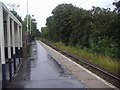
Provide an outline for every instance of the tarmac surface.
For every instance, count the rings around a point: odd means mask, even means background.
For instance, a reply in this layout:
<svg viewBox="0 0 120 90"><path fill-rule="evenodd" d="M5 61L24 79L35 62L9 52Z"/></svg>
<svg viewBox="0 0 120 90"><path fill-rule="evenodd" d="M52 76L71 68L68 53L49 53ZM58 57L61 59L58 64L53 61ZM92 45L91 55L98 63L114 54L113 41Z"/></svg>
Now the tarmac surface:
<svg viewBox="0 0 120 90"><path fill-rule="evenodd" d="M22 65L18 73L14 79L9 83L9 88L85 88L86 86L72 74L65 68L57 62L52 58L49 54L43 47L39 42L34 42L34 44L33 42L31 46L32 48L32 52L31 56L28 60L24 60Z"/></svg>

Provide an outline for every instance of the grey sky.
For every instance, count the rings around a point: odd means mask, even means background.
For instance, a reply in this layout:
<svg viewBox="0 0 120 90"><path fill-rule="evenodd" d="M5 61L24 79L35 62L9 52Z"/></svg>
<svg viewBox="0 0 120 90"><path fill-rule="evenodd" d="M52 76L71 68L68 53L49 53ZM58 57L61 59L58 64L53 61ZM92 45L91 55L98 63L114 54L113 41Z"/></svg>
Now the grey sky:
<svg viewBox="0 0 120 90"><path fill-rule="evenodd" d="M77 6L80 7L81 7L88 10L92 8L92 6L97 6L105 8L112 8L113 10L114 6L111 4L116 0L28 0L29 7L29 14L34 15L34 16L37 21L38 25L37 24L38 29L41 29L41 27L44 27L46 22L46 18L50 16L51 16L51 12L58 4L65 3L72 3L72 4ZM18 13L22 18L23 20L27 12L27 3L26 5L27 1L27 0L0 0L2 2L8 7L7 4L11 4L15 3L16 4L20 4L20 7L16 10Z"/></svg>

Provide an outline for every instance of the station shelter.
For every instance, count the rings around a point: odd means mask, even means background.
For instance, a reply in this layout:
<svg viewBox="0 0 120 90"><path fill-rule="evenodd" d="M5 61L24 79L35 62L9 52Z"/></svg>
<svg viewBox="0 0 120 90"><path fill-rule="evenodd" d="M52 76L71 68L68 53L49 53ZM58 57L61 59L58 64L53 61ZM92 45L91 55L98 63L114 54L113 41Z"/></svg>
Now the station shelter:
<svg viewBox="0 0 120 90"><path fill-rule="evenodd" d="M7 86L7 82L8 84L9 80L13 80L12 79L17 71L17 70L20 66L22 62L22 46L23 48L22 41L22 25L21 23L9 10L1 1L0 4L0 89L2 88L6 88Z"/></svg>

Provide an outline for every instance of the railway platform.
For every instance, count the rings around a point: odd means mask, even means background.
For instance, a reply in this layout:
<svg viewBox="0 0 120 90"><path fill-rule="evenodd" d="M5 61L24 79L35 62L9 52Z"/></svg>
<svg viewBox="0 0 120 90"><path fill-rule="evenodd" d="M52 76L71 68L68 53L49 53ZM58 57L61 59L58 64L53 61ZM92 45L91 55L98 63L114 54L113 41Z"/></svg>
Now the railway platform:
<svg viewBox="0 0 120 90"><path fill-rule="evenodd" d="M106 89L104 88L108 89L106 88L111 89L117 89L115 86L104 80L93 73L89 71L80 65L70 59L58 52L53 49L47 45L40 41L39 42L49 53L55 60L61 64L66 68L72 73L81 81L85 84L87 88L101 88Z"/></svg>
<svg viewBox="0 0 120 90"><path fill-rule="evenodd" d="M53 58L52 57L44 47L42 45L44 44L40 44L37 40L37 42L32 43L31 48L31 57L28 59L23 60L23 62L19 71L14 79L9 83L9 87L7 88L83 88L87 89L85 84L84 84L80 81L70 72L63 66L60 64Z"/></svg>
<svg viewBox="0 0 120 90"><path fill-rule="evenodd" d="M35 41L37 42L33 42L31 46L31 56L29 59L23 60L23 63L18 73L14 79L9 83L9 88L78 88L93 89L97 88L95 89L101 88L107 90L115 90L119 89L117 88L108 82L99 77L81 66L74 62L70 59L56 51L47 45L40 41Z"/></svg>

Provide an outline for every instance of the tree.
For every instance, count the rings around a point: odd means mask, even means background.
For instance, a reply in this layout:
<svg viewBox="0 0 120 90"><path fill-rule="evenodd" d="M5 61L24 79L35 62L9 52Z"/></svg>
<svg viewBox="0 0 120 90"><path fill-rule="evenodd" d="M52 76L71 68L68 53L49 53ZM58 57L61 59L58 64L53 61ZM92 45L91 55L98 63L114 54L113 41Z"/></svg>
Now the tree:
<svg viewBox="0 0 120 90"><path fill-rule="evenodd" d="M59 36L59 41L61 41L66 44L66 47L68 45L69 41L69 37L72 31L72 23L70 19L70 15L71 15L74 8L72 4L62 4L58 5L55 9L54 8L52 12L54 19L55 24L56 22L56 28L58 31L57 30L58 34L57 32L58 35L56 36Z"/></svg>
<svg viewBox="0 0 120 90"><path fill-rule="evenodd" d="M20 7L20 5L14 4L6 4L11 8L9 8L11 13L22 23L22 19L15 10L19 7Z"/></svg>
<svg viewBox="0 0 120 90"><path fill-rule="evenodd" d="M28 27L29 29L28 29L30 33L30 21L31 21L31 35L35 37L40 37L41 35L40 31L39 30L38 28L37 30L37 24L36 19L31 18L29 14L28 17ZM23 24L22 22L23 26L23 30L26 31L27 29L26 24L27 26L27 14L26 17L24 19ZM30 19L31 19L31 20L30 20Z"/></svg>
<svg viewBox="0 0 120 90"><path fill-rule="evenodd" d="M12 10L11 11L16 18L22 23L22 18L18 15L16 11Z"/></svg>
<svg viewBox="0 0 120 90"><path fill-rule="evenodd" d="M42 36L50 40L58 42L63 42L66 46L69 45L76 46L84 48L88 48L90 52L97 53L105 55L116 58L120 58L120 27L119 22L120 24L119 6L119 2L115 4L118 12L112 11L111 12L109 8L106 9L98 7L94 7L90 10L86 10L81 8L76 7L71 4L61 4L54 8L52 12L52 16L48 17L46 21L46 27L42 28Z"/></svg>
<svg viewBox="0 0 120 90"><path fill-rule="evenodd" d="M118 11L116 12L120 14L120 0L117 2L113 2L113 6L114 4L116 6L115 11Z"/></svg>
<svg viewBox="0 0 120 90"><path fill-rule="evenodd" d="M19 7L21 6L18 4L19 5L15 4L6 4L11 8L8 8L12 11L14 11Z"/></svg>

